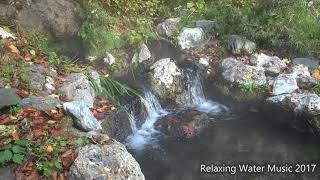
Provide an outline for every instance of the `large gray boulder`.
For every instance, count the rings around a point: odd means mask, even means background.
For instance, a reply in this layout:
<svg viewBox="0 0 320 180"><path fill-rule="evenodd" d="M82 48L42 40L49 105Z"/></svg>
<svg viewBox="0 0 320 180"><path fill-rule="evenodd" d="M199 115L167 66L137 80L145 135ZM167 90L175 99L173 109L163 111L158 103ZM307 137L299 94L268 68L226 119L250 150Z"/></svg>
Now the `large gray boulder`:
<svg viewBox="0 0 320 180"><path fill-rule="evenodd" d="M180 34L177 38L178 44L183 50L193 48L199 47L204 44L206 40L205 33L202 28L198 28L198 27L196 28L184 28Z"/></svg>
<svg viewBox="0 0 320 180"><path fill-rule="evenodd" d="M124 145L114 140L110 139L105 135L103 135L103 140L106 142L110 142L105 145L89 145L82 147L77 150L78 155L70 169L69 174L69 180L103 180L107 179L118 180L144 180L145 178L142 172L138 163L126 149Z"/></svg>
<svg viewBox="0 0 320 180"><path fill-rule="evenodd" d="M234 55L251 54L253 53L256 48L256 44L255 43L244 38L236 35L232 35L227 38L227 49Z"/></svg>
<svg viewBox="0 0 320 180"><path fill-rule="evenodd" d="M85 102L81 101L75 101L71 102L67 102L63 104L64 109L66 113L70 115L73 119L76 126L78 128L85 131L97 131L102 129L100 122L98 122L96 118L95 118Z"/></svg>
<svg viewBox="0 0 320 180"><path fill-rule="evenodd" d="M256 53L258 54L253 54L250 59L250 63L255 66L263 68L267 76L274 76L272 77L279 75L279 74L286 66L285 62L279 58L275 56L268 56L262 53Z"/></svg>
<svg viewBox="0 0 320 180"><path fill-rule="evenodd" d="M270 83L272 86L272 94L275 95L288 94L293 92L299 89L295 76L292 74L282 74L280 75L274 79L270 81Z"/></svg>
<svg viewBox="0 0 320 180"><path fill-rule="evenodd" d="M158 25L157 26L156 28L158 33L161 35L159 36L167 37L171 37L175 35L177 31L177 28L181 20L180 18L170 18L166 20Z"/></svg>
<svg viewBox="0 0 320 180"><path fill-rule="evenodd" d="M21 99L16 93L17 89L13 89L11 88L7 89L5 88L1 88L0 91L0 109L4 108L2 107L7 107L18 104L21 100Z"/></svg>
<svg viewBox="0 0 320 180"><path fill-rule="evenodd" d="M33 108L37 110L51 110L57 108L57 107L62 106L62 102L60 101L58 97L52 96L43 97L39 97L31 95L31 96L28 97L23 99L19 104L20 104L20 106L27 108Z"/></svg>
<svg viewBox="0 0 320 180"><path fill-rule="evenodd" d="M86 76L82 73L71 73L67 78L60 86L59 91L63 93L66 97L67 99L71 99L75 101L81 101L85 103L88 107L92 108L95 100L96 94L90 82Z"/></svg>
<svg viewBox="0 0 320 180"><path fill-rule="evenodd" d="M266 77L263 69L261 68L247 65L242 62L237 60L238 59L231 58L227 58L223 60L222 65L222 74L223 80L232 85L251 84L259 85L263 85L266 84Z"/></svg>
<svg viewBox="0 0 320 180"><path fill-rule="evenodd" d="M58 38L63 38L70 37L77 33L80 28L81 20L79 16L81 8L78 2L73 0L35 0L29 4L25 3L22 9L18 13L16 19L16 23L19 31L25 34L28 34L34 30L42 32L48 34L52 35Z"/></svg>
<svg viewBox="0 0 320 180"><path fill-rule="evenodd" d="M175 98L177 94L181 93L183 90L183 74L181 70L176 64L176 63L169 58L165 58L167 59L161 59L154 63L151 67L151 72L149 78L151 82L151 86L154 92L161 98L167 99L168 98Z"/></svg>

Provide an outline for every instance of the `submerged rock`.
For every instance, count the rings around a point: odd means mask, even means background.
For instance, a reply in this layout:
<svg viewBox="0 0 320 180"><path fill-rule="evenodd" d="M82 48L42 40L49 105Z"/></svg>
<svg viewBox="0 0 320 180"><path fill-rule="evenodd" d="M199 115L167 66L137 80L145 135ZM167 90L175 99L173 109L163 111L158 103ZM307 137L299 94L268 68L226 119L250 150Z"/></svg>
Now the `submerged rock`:
<svg viewBox="0 0 320 180"><path fill-rule="evenodd" d="M176 63L169 58L165 58L167 59L162 59L158 61L151 66L151 71L150 76L151 86L154 91L158 95L162 98L174 98L178 93L182 92L183 88L183 76L182 72L176 64Z"/></svg>
<svg viewBox="0 0 320 180"><path fill-rule="evenodd" d="M17 90L18 89L14 89L10 88L8 89L4 88L1 88L0 91L0 109L18 104L21 100L21 98L16 94Z"/></svg>
<svg viewBox="0 0 320 180"><path fill-rule="evenodd" d="M51 110L56 108L57 107L62 105L62 103L59 99L59 98L54 96L40 97L34 96L32 95L28 97L23 99L19 104L23 107L29 108L33 108L37 110Z"/></svg>
<svg viewBox="0 0 320 180"><path fill-rule="evenodd" d="M200 46L204 44L206 40L205 35L205 34L202 28L187 28L183 29L179 36L177 38L178 44L183 50L186 49L195 48Z"/></svg>
<svg viewBox="0 0 320 180"><path fill-rule="evenodd" d="M223 60L222 65L222 76L224 80L231 84L235 84L239 85L244 84L249 84L262 85L266 83L266 77L263 69L258 67L255 67L244 64L244 63L233 58L228 58Z"/></svg>
<svg viewBox="0 0 320 180"><path fill-rule="evenodd" d="M96 95L96 94L90 82L86 76L82 73L71 73L67 78L60 87L59 90L65 95L67 99L72 99L75 101L81 101L91 108L93 106Z"/></svg>
<svg viewBox="0 0 320 180"><path fill-rule="evenodd" d="M177 28L181 20L180 18L170 18L166 20L158 25L157 26L157 32L162 36L167 37L171 37L175 35L176 33Z"/></svg>
<svg viewBox="0 0 320 180"><path fill-rule="evenodd" d="M89 145L82 147L78 149L78 155L70 169L69 174L69 180L87 180L91 179L102 180L108 179L119 180L125 180L129 179L136 180L144 180L145 178L142 172L138 163L126 149L124 145L114 140L110 139L106 135L100 136L108 145Z"/></svg>
<svg viewBox="0 0 320 180"><path fill-rule="evenodd" d="M228 37L227 42L227 49L234 55L248 54L252 54L256 48L256 44L255 43L244 38L236 35L232 35Z"/></svg>
<svg viewBox="0 0 320 180"><path fill-rule="evenodd" d="M268 56L262 53L258 53L260 54L253 54L250 59L250 63L255 66L263 68L267 76L271 76L273 77L279 75L280 73L286 66L285 62L279 58L275 56Z"/></svg>
<svg viewBox="0 0 320 180"><path fill-rule="evenodd" d="M299 89L295 76L291 74L282 74L280 75L271 81L272 89L272 94L275 95L288 94L293 92Z"/></svg>
<svg viewBox="0 0 320 180"><path fill-rule="evenodd" d="M209 118L206 114L199 111L193 110L184 110L186 111L179 112L175 114L171 114L164 117L157 121L155 125L156 129L160 130L162 132L167 135L182 138L189 138L194 137L194 136L199 134L203 129L209 125Z"/></svg>
<svg viewBox="0 0 320 180"><path fill-rule="evenodd" d="M73 119L76 126L82 130L87 131L94 131L101 130L102 128L100 124L97 120L93 115L92 113L85 102L81 101L74 101L72 102L67 102L63 104L63 105L65 112L72 116Z"/></svg>
<svg viewBox="0 0 320 180"><path fill-rule="evenodd" d="M71 0L36 0L28 5L24 5L22 9L18 13L16 19L16 23L19 31L25 34L28 34L32 32L37 31L49 34L55 37L60 38L70 37L76 34L80 28L81 20L79 16L80 12L80 6L78 2Z"/></svg>

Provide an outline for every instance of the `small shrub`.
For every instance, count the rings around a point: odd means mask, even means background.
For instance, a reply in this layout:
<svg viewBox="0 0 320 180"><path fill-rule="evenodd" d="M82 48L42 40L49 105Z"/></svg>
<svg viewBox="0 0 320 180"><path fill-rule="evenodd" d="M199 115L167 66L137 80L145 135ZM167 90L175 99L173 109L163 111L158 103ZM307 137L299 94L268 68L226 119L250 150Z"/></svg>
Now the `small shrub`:
<svg viewBox="0 0 320 180"><path fill-rule="evenodd" d="M13 163L21 165L23 163L25 155L27 154L27 149L29 145L27 141L23 140L17 140L19 141L15 141L2 147L0 147L0 165L4 165L7 163Z"/></svg>

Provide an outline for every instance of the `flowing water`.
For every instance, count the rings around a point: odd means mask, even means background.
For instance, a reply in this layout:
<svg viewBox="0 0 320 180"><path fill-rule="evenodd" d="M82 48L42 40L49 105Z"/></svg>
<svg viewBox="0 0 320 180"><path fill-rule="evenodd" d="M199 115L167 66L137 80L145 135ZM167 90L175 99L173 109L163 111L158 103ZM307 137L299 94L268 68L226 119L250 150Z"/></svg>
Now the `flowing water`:
<svg viewBox="0 0 320 180"><path fill-rule="evenodd" d="M259 173L239 173L239 164L245 164L266 166L270 164L294 166L298 164L304 165L320 162L320 147L318 139L310 135L298 133L295 129L289 128L288 124L281 124L283 116L271 112L266 114L264 113L236 112L237 116L230 117L230 112L233 109L211 100L206 100L203 90L199 75L193 71L186 70L185 73L188 80L188 84L187 88L189 101L186 104L186 108L192 108L204 112L218 120L212 122L210 126L205 129L203 133L193 138L187 139L179 139L165 136L154 128L154 124L160 118L175 110L164 110L155 95L150 91L145 91L142 101L146 109L148 115L144 124L138 129L133 125L133 133L127 140L127 146L139 163L143 172L148 180L213 180L267 180L271 179L276 180L301 180L299 179L313 180L320 179L319 171L320 169L320 164L316 167L315 172L302 173L271 173L267 172ZM232 166L237 167L237 172L201 173L201 166L212 164L222 167ZM131 123L135 123L133 114ZM216 118L218 116L223 118Z"/></svg>

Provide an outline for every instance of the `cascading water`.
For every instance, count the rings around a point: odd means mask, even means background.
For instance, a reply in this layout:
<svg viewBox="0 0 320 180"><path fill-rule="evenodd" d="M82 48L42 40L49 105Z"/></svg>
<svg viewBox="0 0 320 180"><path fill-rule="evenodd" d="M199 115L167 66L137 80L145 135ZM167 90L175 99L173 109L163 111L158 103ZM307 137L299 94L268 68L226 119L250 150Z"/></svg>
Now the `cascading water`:
<svg viewBox="0 0 320 180"><path fill-rule="evenodd" d="M148 115L145 122L144 123L141 127L141 128L135 131L133 131L134 133L130 136L129 136L127 140L127 144L130 148L138 150L143 149L146 144L149 143L154 142L152 141L157 140L152 136L157 133L158 133L158 131L154 129L154 125L158 118L167 114L167 111L164 110L156 97L151 91L144 91L144 96L141 100L145 107ZM136 127L136 124L132 126ZM136 121L131 121L133 123ZM134 120L134 116L133 115L133 120Z"/></svg>
<svg viewBox="0 0 320 180"><path fill-rule="evenodd" d="M226 110L228 109L224 106L220 104L210 100L207 100L205 97L201 81L199 73L190 69L186 69L184 72L185 75L187 80L187 98L188 100L186 106L189 107L194 108L200 111L213 114L214 113L218 113Z"/></svg>

